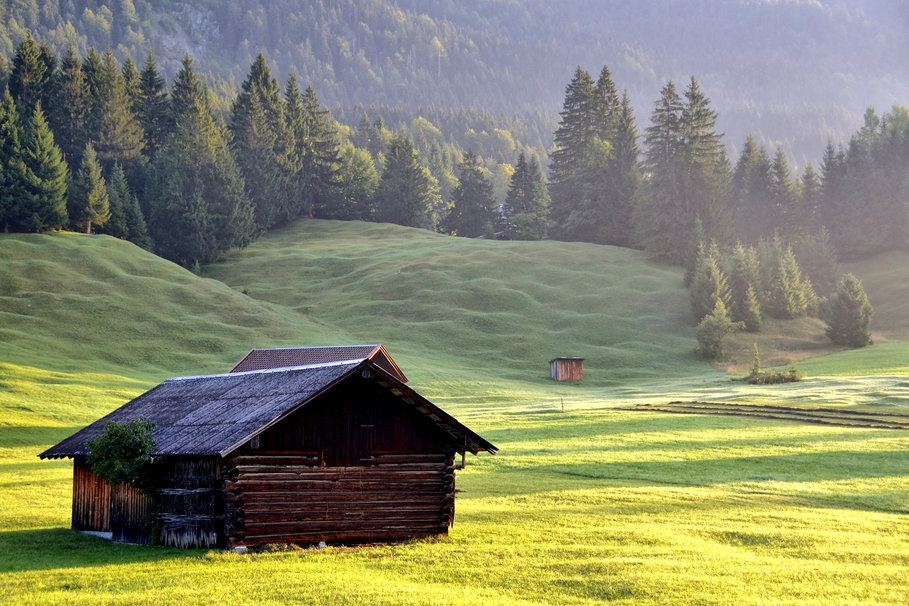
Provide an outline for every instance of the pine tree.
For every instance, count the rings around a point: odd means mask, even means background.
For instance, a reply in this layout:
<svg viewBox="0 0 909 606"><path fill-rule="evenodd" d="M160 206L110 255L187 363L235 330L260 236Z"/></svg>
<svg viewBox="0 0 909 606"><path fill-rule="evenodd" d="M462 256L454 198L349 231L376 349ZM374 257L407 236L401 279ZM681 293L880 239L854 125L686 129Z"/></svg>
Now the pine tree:
<svg viewBox="0 0 909 606"><path fill-rule="evenodd" d="M548 189L535 156L528 162L524 153L520 152L502 210L499 228L511 238L521 240L540 240L546 235L549 211Z"/></svg>
<svg viewBox="0 0 909 606"><path fill-rule="evenodd" d="M74 46L70 43L54 79L54 101L49 108L48 121L55 135L55 139L68 163L77 166L81 161L81 154L88 139L86 128L86 115L88 107L88 89L80 58L77 53Z"/></svg>
<svg viewBox="0 0 909 606"><path fill-rule="evenodd" d="M836 292L832 295L825 308L824 319L827 325L826 334L834 343L851 347L862 347L871 343L869 328L873 314L873 310L860 280L852 274L845 274L837 286Z"/></svg>
<svg viewBox="0 0 909 606"><path fill-rule="evenodd" d="M778 221L774 226L784 237L796 237L802 233L802 227L799 222L799 211L787 157L781 147L778 147L770 166L771 190L772 203Z"/></svg>
<svg viewBox="0 0 909 606"><path fill-rule="evenodd" d="M310 209L314 216L325 217L331 214L334 201L332 197L337 178L339 145L336 137L337 129L329 112L321 107L312 86L308 86L302 97L303 113L302 171L305 182L304 193L306 199L305 207Z"/></svg>
<svg viewBox="0 0 909 606"><path fill-rule="evenodd" d="M102 226L110 219L111 215L106 183L101 173L101 167L92 144L88 142L82 156L82 162L79 169L74 177L67 204L71 223L83 227L86 234L92 233L92 225Z"/></svg>
<svg viewBox="0 0 909 606"><path fill-rule="evenodd" d="M22 154L26 170L26 191L18 215L19 226L26 231L41 231L49 229L58 229L67 224L66 198L68 169L59 149L54 142L53 135L44 117L43 110L39 101L25 130Z"/></svg>
<svg viewBox="0 0 909 606"><path fill-rule="evenodd" d="M476 156L472 151L468 151L458 166L459 170L459 182L452 195L452 207L444 222L444 230L449 233L465 237L475 237L483 235L492 235L492 211L495 204L492 192L492 186L479 165Z"/></svg>
<svg viewBox="0 0 909 606"><path fill-rule="evenodd" d="M374 210L371 205L374 196L379 182L379 176L374 163L368 151L354 146L349 143L341 148L339 157L340 165L337 178L337 203L334 211L329 218L347 220L369 220L373 218Z"/></svg>
<svg viewBox="0 0 909 606"><path fill-rule="evenodd" d="M141 92L140 81L141 77L134 60L128 54L121 68L121 77L130 109L135 116L137 111Z"/></svg>
<svg viewBox="0 0 909 606"><path fill-rule="evenodd" d="M149 226L157 254L187 267L213 261L229 248L246 246L255 234L253 208L246 195L242 177L226 143L227 133L217 125L201 98L197 97L191 106L184 107L175 129L158 153L150 175L148 188L151 211Z"/></svg>
<svg viewBox="0 0 909 606"><path fill-rule="evenodd" d="M119 67L111 51L107 50L102 59L102 80L106 83L102 88L107 90L107 96L101 101L100 112L100 130L97 134L97 151L98 159L109 171L116 162L121 164L128 173L143 165L146 160L142 154L144 143L142 128L136 119L131 107L132 105Z"/></svg>
<svg viewBox="0 0 909 606"><path fill-rule="evenodd" d="M627 90L623 92L617 118L617 129L612 143L614 158L611 168L611 186L613 196L604 238L604 243L627 247L633 245L633 222L634 202L641 180L639 161L638 133L629 96Z"/></svg>
<svg viewBox="0 0 909 606"><path fill-rule="evenodd" d="M240 93L233 103L230 128L232 134L231 145L247 187L247 194L255 209L256 224L259 230L264 231L277 224L285 222L290 218L290 202L284 198L288 190L284 185L285 180L291 178L284 169L286 165L282 157L287 140L284 130L283 104L277 82L272 77L264 56L260 53L251 67L248 78L242 83Z"/></svg>
<svg viewBox="0 0 909 606"><path fill-rule="evenodd" d="M5 232L26 230L32 228L31 224L22 222L24 209L31 207L27 202L28 194L28 174L23 158L23 150L22 146L23 132L15 102L6 88L0 108L0 228Z"/></svg>
<svg viewBox="0 0 909 606"><path fill-rule="evenodd" d="M199 104L205 113L211 114L211 106L208 96L208 91L194 69L192 60L187 53L182 60L182 65L176 76L170 92L171 106L171 123L175 124L188 111L195 111L194 106Z"/></svg>
<svg viewBox="0 0 909 606"><path fill-rule="evenodd" d="M693 77L681 100L671 82L664 86L651 117L653 125L646 130L646 169L650 173L635 211L635 227L645 248L669 262L684 263L686 252L690 249L696 221L700 220L707 237L724 241L729 235L725 206L729 172L720 136L715 130L717 116Z"/></svg>
<svg viewBox="0 0 909 606"><path fill-rule="evenodd" d="M699 252L697 265L690 289L690 293L692 309L695 319L698 322L715 308L718 301L722 302L725 310L729 307L731 297L727 279L720 265L719 249L714 241L709 244L702 243Z"/></svg>
<svg viewBox="0 0 909 606"><path fill-rule="evenodd" d="M598 107L595 85L589 73L578 66L574 75L567 87L559 124L554 134L555 149L550 155L550 177L551 215L554 223L559 227L565 224L574 207L576 201L581 200L582 186L577 174L585 163L590 143L598 129L596 122Z"/></svg>
<svg viewBox="0 0 909 606"><path fill-rule="evenodd" d="M48 65L48 58L33 38L31 32L27 30L15 52L8 84L10 92L14 99L21 116L31 116L36 106L48 98L48 89L53 73L53 65Z"/></svg>
<svg viewBox="0 0 909 606"><path fill-rule="evenodd" d="M596 136L605 141L609 141L612 145L619 138L622 107L622 103L619 98L617 88L612 79L611 73L607 66L604 65L595 85L595 102L593 119L595 126Z"/></svg>
<svg viewBox="0 0 909 606"><path fill-rule="evenodd" d="M729 268L727 272L730 290L731 304L729 310L733 319L744 322L749 332L759 332L762 322L762 314L759 299L757 294L760 286L760 269L757 251L751 246L746 247L740 241L733 249Z"/></svg>
<svg viewBox="0 0 909 606"><path fill-rule="evenodd" d="M770 237L780 222L777 211L773 204L771 172L771 165L765 149L757 143L749 133L734 169L729 198L729 205L734 217L737 233L748 242L755 243L762 237Z"/></svg>
<svg viewBox="0 0 909 606"><path fill-rule="evenodd" d="M403 131L392 137L385 160L385 164L376 194L374 204L377 221L430 229L434 228L433 208L441 201L437 188L434 188L428 173L419 162L411 140Z"/></svg>
<svg viewBox="0 0 909 606"><path fill-rule="evenodd" d="M802 273L791 247L779 238L775 238L762 259L762 265L766 263L769 267L761 270L768 276L769 282L765 288L766 297L764 308L771 317L782 319L791 319L807 315L810 309L816 305L816 296L809 282L802 279Z"/></svg>
<svg viewBox="0 0 909 606"><path fill-rule="evenodd" d="M106 101L110 95L113 84L107 77L111 73L105 72L102 58L95 48L90 47L82 61L82 70L85 80L87 92L87 98L85 114L85 133L90 138L97 138L101 130L101 123Z"/></svg>
<svg viewBox="0 0 909 606"><path fill-rule="evenodd" d="M168 134L172 130L173 118L171 114L165 81L158 69L155 60L154 55L150 50L139 77L139 84L138 101L135 108L136 116L143 129L146 146L146 153L152 159Z"/></svg>
<svg viewBox="0 0 909 606"><path fill-rule="evenodd" d="M110 178L107 182L107 194L109 205L110 217L108 221L96 229L96 233L109 235L121 239L128 239L129 229L127 222L127 208L131 203L133 197L126 179L125 174L119 164L116 164L111 172ZM72 192L69 199L72 200Z"/></svg>

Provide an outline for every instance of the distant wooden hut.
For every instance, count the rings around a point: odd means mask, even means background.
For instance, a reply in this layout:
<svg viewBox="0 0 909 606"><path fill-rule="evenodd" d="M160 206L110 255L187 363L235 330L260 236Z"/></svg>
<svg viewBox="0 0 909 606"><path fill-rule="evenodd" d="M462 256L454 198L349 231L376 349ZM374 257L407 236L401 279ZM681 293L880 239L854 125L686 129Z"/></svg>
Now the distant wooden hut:
<svg viewBox="0 0 909 606"><path fill-rule="evenodd" d="M551 378L557 381L581 381L583 378L583 357L557 357L549 361L550 367Z"/></svg>
<svg viewBox="0 0 909 606"><path fill-rule="evenodd" d="M112 533L113 539L139 543L150 542L154 532L165 545L240 548L268 543L365 542L445 534L454 519L455 453L496 452L497 448L405 385L401 379L370 358L305 366L169 379L41 454L41 458L74 458L72 528ZM88 441L100 434L108 421L124 422L142 416L155 423L152 433L157 443L154 489L149 496L125 486L111 486L93 474L85 462Z"/></svg>
<svg viewBox="0 0 909 606"><path fill-rule="evenodd" d="M228 372L240 372L346 361L369 359L388 372L396 376L403 382L409 381L381 344L363 345L266 348L253 348Z"/></svg>

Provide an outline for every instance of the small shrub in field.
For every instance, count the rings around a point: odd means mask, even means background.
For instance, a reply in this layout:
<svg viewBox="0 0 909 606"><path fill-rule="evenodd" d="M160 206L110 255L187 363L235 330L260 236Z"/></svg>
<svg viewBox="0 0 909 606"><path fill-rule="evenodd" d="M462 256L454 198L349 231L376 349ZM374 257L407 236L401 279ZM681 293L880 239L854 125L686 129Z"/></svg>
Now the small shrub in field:
<svg viewBox="0 0 909 606"><path fill-rule="evenodd" d="M154 424L143 418L135 418L126 423L108 422L105 427L103 433L88 442L89 454L86 461L95 474L113 484L127 483L137 488L144 489L148 488L148 478L153 460L151 454L157 446L151 434Z"/></svg>
<svg viewBox="0 0 909 606"><path fill-rule="evenodd" d="M727 335L744 328L744 323L732 321L729 317L723 300L717 299L712 312L704 317L698 325L695 333L698 343L697 352L704 357L711 360L719 360L724 356L723 341Z"/></svg>

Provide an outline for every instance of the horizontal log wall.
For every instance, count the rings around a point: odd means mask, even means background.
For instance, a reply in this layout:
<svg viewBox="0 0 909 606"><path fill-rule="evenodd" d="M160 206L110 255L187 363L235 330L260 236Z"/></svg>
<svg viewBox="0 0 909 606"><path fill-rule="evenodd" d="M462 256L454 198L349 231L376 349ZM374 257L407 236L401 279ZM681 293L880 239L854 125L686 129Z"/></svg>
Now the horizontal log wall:
<svg viewBox="0 0 909 606"><path fill-rule="evenodd" d="M226 531L231 546L274 543L359 542L400 539L446 533L454 515L454 452L442 454L379 453L361 460L361 466L317 467L319 457L304 453L293 455L259 454L238 456L225 461L224 476L227 522Z"/></svg>

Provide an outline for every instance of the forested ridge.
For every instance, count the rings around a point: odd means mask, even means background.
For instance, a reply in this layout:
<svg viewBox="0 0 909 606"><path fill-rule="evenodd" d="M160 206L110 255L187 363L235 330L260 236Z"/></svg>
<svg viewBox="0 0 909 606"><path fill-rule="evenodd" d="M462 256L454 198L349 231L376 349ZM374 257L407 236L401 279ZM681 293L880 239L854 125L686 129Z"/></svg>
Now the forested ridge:
<svg viewBox="0 0 909 606"><path fill-rule="evenodd" d="M728 135L731 154L750 132L766 147L780 142L800 167L808 160L816 161L828 137L844 141L858 125L863 108L873 104L881 111L909 97L909 39L909 6L897 0L667 2L660 0L602 2L587 0L511 2L504 0L443 0L426 3L412 0L192 0L3 0L0 4L0 54L10 56L27 28L61 54L71 42L83 56L90 46L112 49L118 60L143 57L152 49L166 77L174 77L186 52L223 88L234 91L257 54L263 51L280 81L293 70L318 91L325 106L346 112L355 107L400 108L412 114L464 108L500 115L556 115L566 74L579 65L591 68L607 63L640 114L646 112L667 80L682 81L696 74L720 111L719 129ZM532 146L540 135L548 150L551 123L521 143ZM461 137L461 130L443 131L447 138Z"/></svg>

